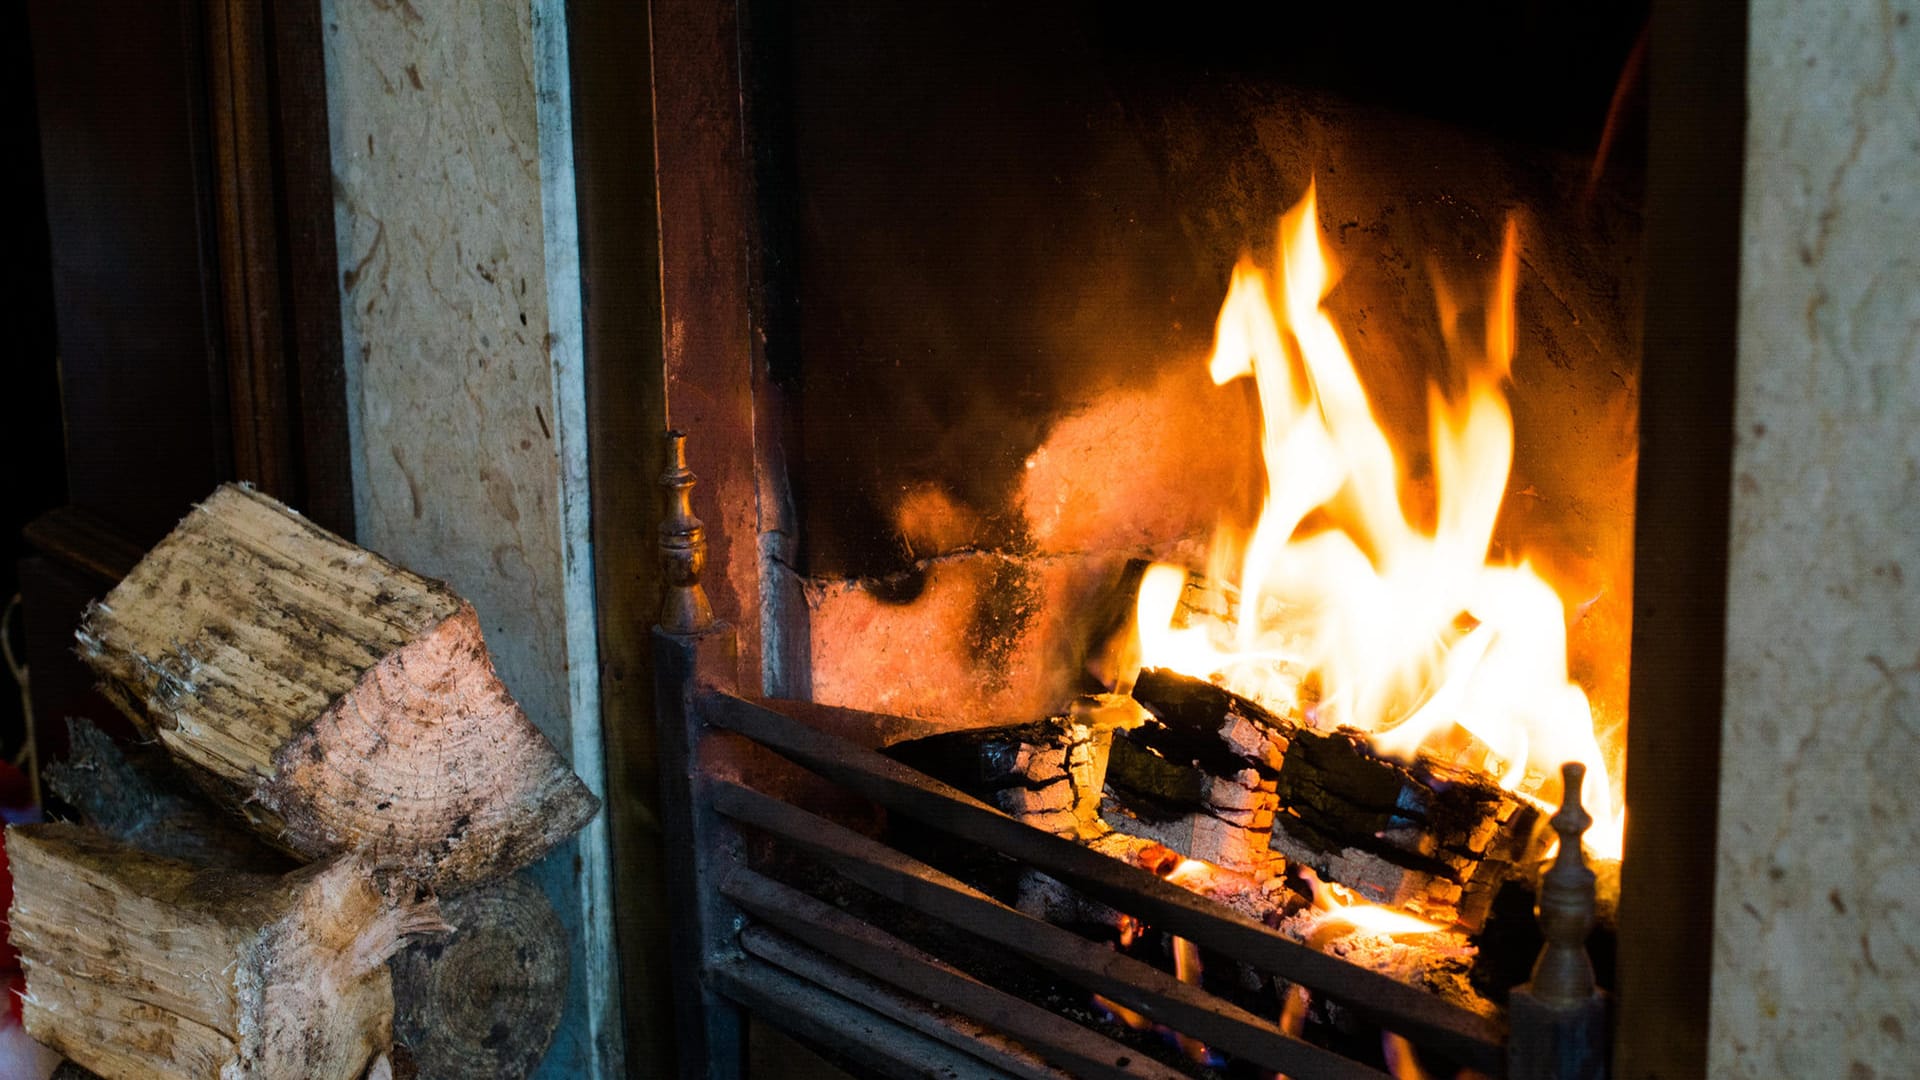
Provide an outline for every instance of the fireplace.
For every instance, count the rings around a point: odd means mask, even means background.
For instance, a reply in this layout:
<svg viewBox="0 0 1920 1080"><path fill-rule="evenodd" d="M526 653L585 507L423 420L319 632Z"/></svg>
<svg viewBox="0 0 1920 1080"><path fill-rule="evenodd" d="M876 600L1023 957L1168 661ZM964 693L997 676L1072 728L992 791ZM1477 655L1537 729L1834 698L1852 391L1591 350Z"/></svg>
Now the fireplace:
<svg viewBox="0 0 1920 1080"><path fill-rule="evenodd" d="M1635 499L1634 449L1670 446L1659 424L1716 422L1712 385L1659 389L1712 373L1640 371L1642 294L1649 351L1674 325L1643 276L1640 202L1646 196L1651 267L1692 225L1661 234L1660 108L1648 162L1633 152L1635 17L1584 37L1563 23L1539 33L1590 44L1521 106L1494 108L1481 82L1421 101L1436 64L1390 32L1386 59L1356 75L1329 64L1263 68L1247 52L1084 12L901 17L783 14L748 6L741 21L656 25L656 89L718 71L745 84L746 112L716 126L710 97L658 101L663 249L749 236L746 267L667 260L669 420L689 433L703 556L686 517L666 521L685 586L701 576L737 644L709 631L691 591L677 593L658 676L669 776L694 779L667 836L693 924L683 965L709 1006L699 1055L725 1062L726 1017L742 1003L831 1045L889 1044L870 1032L925 1023L912 1000L954 995L1001 1018L964 1051L976 1063L1009 1038L1078 1061L1080 1038L901 946L911 934L862 935L768 869L806 851L890 902L918 896L949 922L1005 918L944 878L932 887L871 809L931 825L956 848L987 844L1205 956L1238 955L1337 1001L1378 1006L1372 1033L1405 1037L1440 1068L1503 1069L1505 1036L1354 963L1323 970L1151 871L999 817L905 773L877 748L1062 716L1079 693L1126 691L1141 632L1114 634L1105 607L1138 611L1142 587L1181 572L1158 628L1187 628L1229 609L1228 640L1247 632L1248 550L1260 506L1289 497L1254 450L1278 429L1351 446L1341 423L1278 424L1286 404L1326 419L1336 369L1282 393L1220 366L1221 301L1255 278L1232 271L1243 246L1275 287L1269 312L1331 316L1394 459L1387 502L1411 535L1437 537L1463 462L1432 431L1472 434L1473 388L1516 335L1503 397L1514 452L1497 525L1471 562L1537 569L1570 632L1556 683L1583 695L1591 753L1529 731L1526 748L1449 722L1436 750L1510 784L1541 819L1563 800L1556 758L1584 763L1605 849L1623 802L1665 824L1675 800L1624 770L1633 716L1660 713L1673 653L1642 658L1669 611L1632 598L1673 583L1675 553L1712 524L1675 523L1676 486L1711 486L1712 461L1667 462ZM1316 1057L1188 998L1173 970L1089 1000L1129 1028L1124 999L1145 981L1181 1039L1302 1076L1396 1065L1390 1039L1353 1064ZM1633 936L1636 859L1651 851L1643 895L1712 873L1699 828L1661 841L1628 836L1621 965L1661 934ZM1456 621L1450 608L1416 633L1447 640L1385 728L1430 699L1491 617ZM1380 540L1322 499L1308 502L1279 537L1342 535L1377 570ZM1278 297L1291 256L1327 250L1344 274L1335 293ZM1224 685L1271 712L1286 711L1220 663L1170 663L1145 666ZM1353 686L1317 661L1305 704L1354 720L1364 708L1331 705ZM877 988L848 958L874 951L910 984ZM1669 56L1710 31L1665 11ZM1293 31L1339 41L1352 24L1328 16ZM717 956L786 973L752 986ZM769 794L855 828L843 833L765 800ZM1588 127L1552 118L1578 100L1586 88ZM1475 25L1425 43L1451 57ZM1539 56L1542 41L1521 39L1487 51ZM1591 148L1611 125L1607 165L1593 169ZM1039 962L1077 971L1073 944ZM1280 28L1253 24L1232 33L1266 41ZM1301 586L1324 584L1321 567L1292 571ZM1572 142L1587 147L1586 169L1566 168ZM926 1054L961 1037L946 1020ZM1664 544L1649 574L1648 529ZM1281 347L1300 366L1302 334ZM1375 758L1420 761L1408 746Z"/></svg>

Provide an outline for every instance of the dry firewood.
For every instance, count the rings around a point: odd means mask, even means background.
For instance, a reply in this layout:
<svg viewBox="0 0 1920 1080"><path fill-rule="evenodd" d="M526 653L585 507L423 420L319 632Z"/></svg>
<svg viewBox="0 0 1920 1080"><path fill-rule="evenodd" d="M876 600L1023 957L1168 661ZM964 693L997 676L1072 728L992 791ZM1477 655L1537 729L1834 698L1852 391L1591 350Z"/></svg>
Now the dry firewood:
<svg viewBox="0 0 1920 1080"><path fill-rule="evenodd" d="M363 1075L363 1080L417 1080L417 1071L411 1068L410 1059L401 1059L400 1054L404 1052L396 1046L394 1054L378 1054ZM47 1080L103 1080L100 1076L70 1061L66 1061L56 1068Z"/></svg>
<svg viewBox="0 0 1920 1080"><path fill-rule="evenodd" d="M70 750L66 760L49 764L44 773L49 789L80 814L83 821L112 837L148 853L178 859L200 867L226 867L266 872L290 871L296 864L283 853L263 844L243 820L203 799L163 751L154 746L121 746L86 719L69 718Z"/></svg>
<svg viewBox="0 0 1920 1080"><path fill-rule="evenodd" d="M407 935L444 929L431 901L395 903L376 887L363 860L346 855L281 876L200 867L140 852L82 825L50 824L10 827L5 843L15 883L10 930L24 970L23 1023L32 1037L108 1080L147 1080L262 1077L358 1078L391 1044L393 1000L386 962Z"/></svg>
<svg viewBox="0 0 1920 1080"><path fill-rule="evenodd" d="M308 860L362 848L448 892L506 874L532 861L591 819L598 802L527 718L495 674L474 609L445 586L396 566L327 532L252 489L227 484L194 510L87 616L78 636L82 653L102 679L102 689L220 801L241 811L270 842Z"/></svg>
<svg viewBox="0 0 1920 1080"><path fill-rule="evenodd" d="M377 1055L362 1075L362 1080L418 1080L417 1070L412 1068L410 1058L401 1058L402 1049L396 1046L394 1053ZM66 1061L57 1067L47 1080L103 1080L100 1076L71 1061Z"/></svg>
<svg viewBox="0 0 1920 1080"><path fill-rule="evenodd" d="M564 1007L569 971L565 933L543 893L521 876L513 876L443 899L441 913L456 928L450 936L418 942L393 959L396 1035L408 1046L422 1073L437 1080L516 1080L530 1074L545 1054Z"/></svg>

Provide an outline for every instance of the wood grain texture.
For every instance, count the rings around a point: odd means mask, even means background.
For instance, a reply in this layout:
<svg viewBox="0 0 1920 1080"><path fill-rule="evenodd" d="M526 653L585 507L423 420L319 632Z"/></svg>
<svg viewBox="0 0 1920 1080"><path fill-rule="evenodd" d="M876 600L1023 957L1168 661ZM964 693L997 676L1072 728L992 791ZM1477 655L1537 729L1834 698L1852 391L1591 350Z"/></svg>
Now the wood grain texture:
<svg viewBox="0 0 1920 1080"><path fill-rule="evenodd" d="M659 477L664 468L665 404L659 238L651 110L632 107L633 96L651 83L648 6L615 0L572 0L566 5L573 94L574 162L579 223L594 584L606 790L620 792L607 807L625 1042L660 1060L674 1056L668 969L669 925L659 828L661 813L652 682L651 630L659 608Z"/></svg>
<svg viewBox="0 0 1920 1080"><path fill-rule="evenodd" d="M445 899L441 912L455 930L446 938L422 941L395 957L392 966L396 1003L396 1033L411 1050L422 1073L438 1080L515 1080L528 1076L541 1060L560 1021L569 969L565 932L540 889L521 877L508 877Z"/></svg>
<svg viewBox="0 0 1920 1080"><path fill-rule="evenodd" d="M69 751L65 759L47 764L43 772L47 790L80 814L81 820L109 836L149 854L182 860L199 867L222 867L263 872L287 872L298 866L283 853L265 845L241 819L202 798L162 750L153 746L122 746L85 718L69 718Z"/></svg>
<svg viewBox="0 0 1920 1080"><path fill-rule="evenodd" d="M217 798L242 813L273 844L309 860L356 849L447 892L504 875L536 859L589 820L599 803L530 722L495 673L473 608L444 585L408 572L321 529L258 492L229 484L200 505L101 602L92 607L78 634L82 652L102 679L103 690Z"/></svg>
<svg viewBox="0 0 1920 1080"><path fill-rule="evenodd" d="M344 856L280 877L196 866L145 854L80 825L52 824L9 828L6 844L15 885L10 932L28 982L21 1009L28 1034L108 1080L270 1077L356 1078L391 1044L392 990L385 962L406 935L441 927L432 901L393 904L375 885L364 861Z"/></svg>

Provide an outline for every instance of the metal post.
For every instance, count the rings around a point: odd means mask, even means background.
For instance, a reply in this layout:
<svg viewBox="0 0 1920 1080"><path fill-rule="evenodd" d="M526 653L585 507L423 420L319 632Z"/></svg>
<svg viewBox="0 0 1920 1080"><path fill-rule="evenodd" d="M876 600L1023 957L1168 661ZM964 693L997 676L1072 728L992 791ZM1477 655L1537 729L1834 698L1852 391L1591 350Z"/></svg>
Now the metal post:
<svg viewBox="0 0 1920 1080"><path fill-rule="evenodd" d="M1592 822L1579 801L1586 768L1576 762L1563 765L1564 803L1551 820L1561 844L1554 864L1543 877L1535 913L1546 941L1528 983L1510 992L1509 1077L1513 1080L1604 1080L1607 1075L1607 996L1595 985L1593 968L1585 946L1595 922L1595 876L1584 860L1580 839Z"/></svg>
<svg viewBox="0 0 1920 1080"><path fill-rule="evenodd" d="M740 1006L712 990L704 975L712 964L739 954L735 937L737 912L716 890L717 875L702 872L702 863L716 858L734 862L735 834L712 811L698 763L702 727L692 703L699 689L731 688L737 680L737 644L732 628L715 620L699 577L707 559L704 527L692 513L688 496L696 478L686 466L684 434L669 432L668 466L660 482L668 498L659 538L666 590L654 641L662 825L670 867L668 880L672 933L671 959L679 1053L679 1076L684 1080L739 1080L745 1069L745 1021Z"/></svg>

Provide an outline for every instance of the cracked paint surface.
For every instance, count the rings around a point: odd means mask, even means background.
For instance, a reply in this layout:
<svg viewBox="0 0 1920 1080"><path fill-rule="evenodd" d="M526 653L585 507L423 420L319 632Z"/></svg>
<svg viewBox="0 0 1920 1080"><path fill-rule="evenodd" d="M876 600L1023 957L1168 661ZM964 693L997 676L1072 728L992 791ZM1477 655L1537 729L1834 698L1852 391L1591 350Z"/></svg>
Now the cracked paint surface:
<svg viewBox="0 0 1920 1080"><path fill-rule="evenodd" d="M1829 5L1757 0L1750 15L1749 100L1725 722L1713 980L1712 1066L1714 1076L1843 1076L1856 1080L1912 1076L1920 1038L1920 744L1920 607L1908 578L1920 571L1920 174L1920 3L1911 0Z"/></svg>

